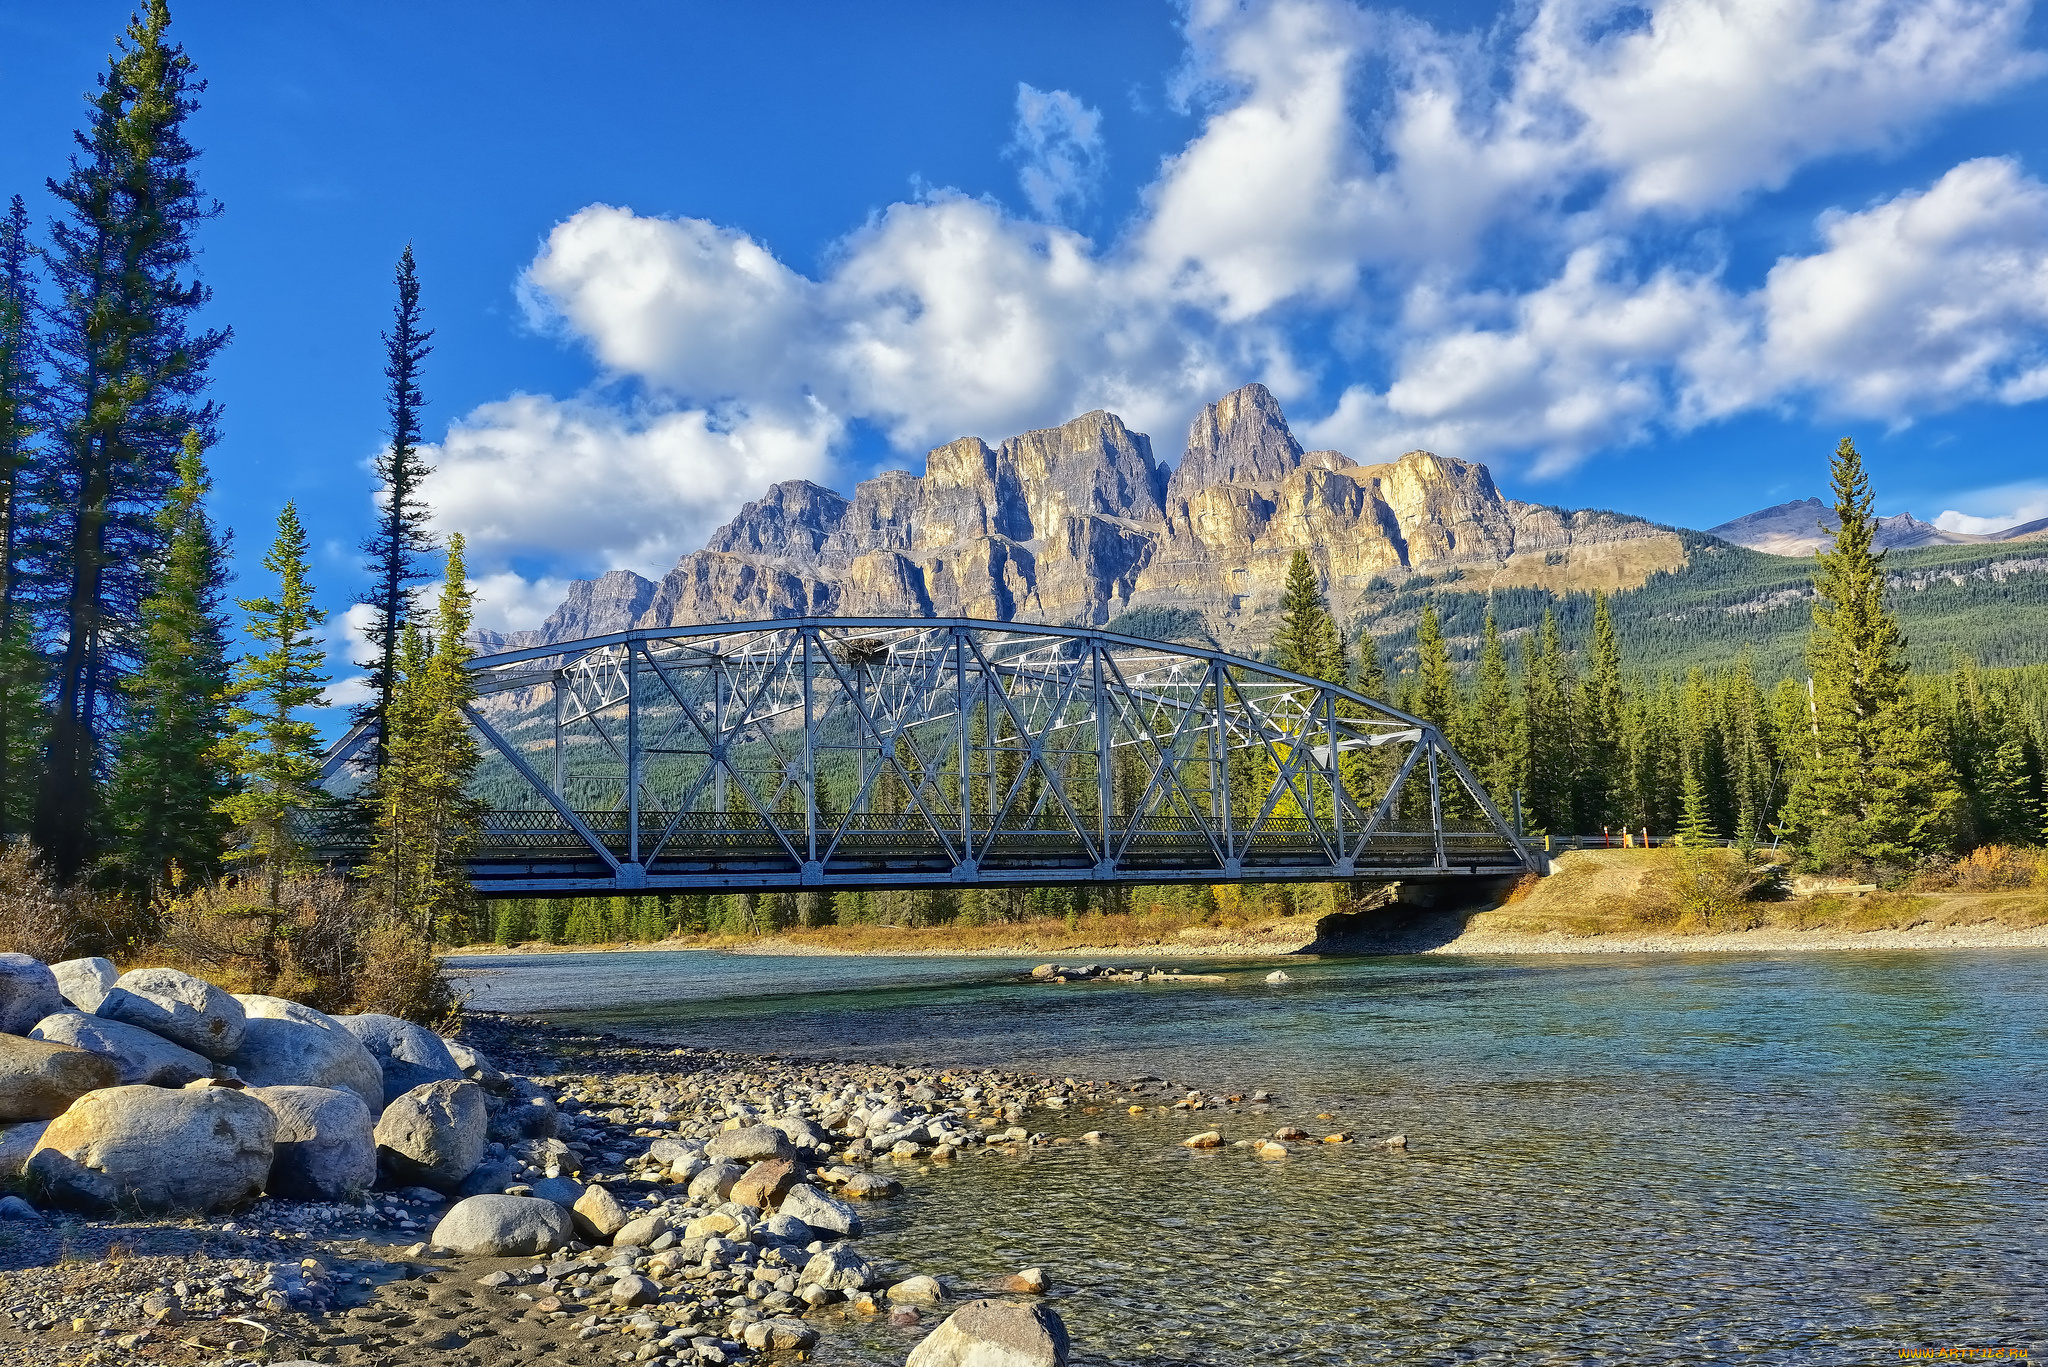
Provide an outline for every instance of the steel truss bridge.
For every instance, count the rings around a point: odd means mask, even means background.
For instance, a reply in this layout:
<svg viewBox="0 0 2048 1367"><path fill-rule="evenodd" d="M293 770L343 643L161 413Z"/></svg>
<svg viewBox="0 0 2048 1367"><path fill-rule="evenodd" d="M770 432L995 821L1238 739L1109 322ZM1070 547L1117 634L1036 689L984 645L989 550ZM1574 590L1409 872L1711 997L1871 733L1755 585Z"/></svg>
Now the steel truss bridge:
<svg viewBox="0 0 2048 1367"><path fill-rule="evenodd" d="M1070 628L959 619L802 619L630 631L475 658L476 703L467 710L486 759L472 790L491 805L469 860L474 886L487 895L577 895L673 891L1034 886L1050 884L1500 878L1544 867L1433 726L1348 689L1210 649ZM371 734L359 727L328 752L322 782L344 788ZM360 862L362 837L338 822L315 844L331 863Z"/></svg>

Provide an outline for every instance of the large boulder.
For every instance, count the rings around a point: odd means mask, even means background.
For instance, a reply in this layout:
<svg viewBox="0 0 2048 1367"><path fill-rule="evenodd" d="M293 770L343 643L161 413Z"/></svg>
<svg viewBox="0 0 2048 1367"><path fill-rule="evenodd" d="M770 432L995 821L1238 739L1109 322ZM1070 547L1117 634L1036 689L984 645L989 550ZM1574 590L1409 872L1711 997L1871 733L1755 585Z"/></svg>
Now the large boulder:
<svg viewBox="0 0 2048 1367"><path fill-rule="evenodd" d="M273 1160L266 1189L273 1196L306 1201L351 1201L374 1184L379 1169L372 1114L361 1098L352 1092L313 1086L251 1086L246 1093L270 1108L276 1120Z"/></svg>
<svg viewBox="0 0 2048 1367"><path fill-rule="evenodd" d="M859 1234L863 1228L861 1218L849 1204L823 1193L809 1183L796 1183L782 1196L779 1213L799 1220L813 1231L825 1237L848 1237Z"/></svg>
<svg viewBox="0 0 2048 1367"><path fill-rule="evenodd" d="M56 979L50 968L28 954L9 952L0 954L0 1034L25 1035L40 1019L64 1009L64 1001Z"/></svg>
<svg viewBox="0 0 2048 1367"><path fill-rule="evenodd" d="M58 962L50 966L62 996L81 1012L94 1013L118 979L120 970L108 959L97 957L86 957Z"/></svg>
<svg viewBox="0 0 2048 1367"><path fill-rule="evenodd" d="M381 1070L385 1105L415 1089L434 1082L463 1080L462 1072L439 1036L421 1026L389 1015L366 1013L332 1018L365 1046Z"/></svg>
<svg viewBox="0 0 2048 1367"><path fill-rule="evenodd" d="M361 1099L374 1118L386 1106L383 1072L374 1056L355 1035L321 1012L281 998L252 995L237 997L247 1013L247 1028L241 1045L226 1061L247 1084L260 1087L305 1086L348 1091Z"/></svg>
<svg viewBox="0 0 2048 1367"><path fill-rule="evenodd" d="M241 1004L230 994L212 984L173 968L144 968L122 974L94 1012L101 1017L145 1029L214 1060L227 1060L241 1044L246 1030L246 1014Z"/></svg>
<svg viewBox="0 0 2048 1367"><path fill-rule="evenodd" d="M123 1085L93 1092L78 1100L49 1126L27 1164L27 1182L51 1203L76 1208L168 1214L204 1213L236 1208L261 1194L273 1162L276 1122L270 1107L245 1092L229 1088L168 1089Z"/></svg>
<svg viewBox="0 0 2048 1367"><path fill-rule="evenodd" d="M35 1121L0 1126L0 1186L9 1185L21 1177L28 1159L50 1123L46 1121Z"/></svg>
<svg viewBox="0 0 2048 1367"><path fill-rule="evenodd" d="M478 1164L488 1148L486 1103L481 1088L468 1080L441 1081L415 1087L389 1103L377 1121L374 1133L379 1159L386 1176L397 1186L420 1185L453 1192Z"/></svg>
<svg viewBox="0 0 2048 1367"><path fill-rule="evenodd" d="M85 1094L116 1085L118 1070L112 1059L71 1045L30 1039L16 1033L0 1034L0 1122L54 1119Z"/></svg>
<svg viewBox="0 0 2048 1367"><path fill-rule="evenodd" d="M44 1018L30 1033L33 1038L81 1048L109 1059L117 1069L117 1085L147 1085L179 1088L189 1082L214 1076L212 1061L150 1031L117 1021L69 1010Z"/></svg>
<svg viewBox="0 0 2048 1367"><path fill-rule="evenodd" d="M711 1159L747 1164L770 1160L791 1160L797 1157L797 1151L783 1132L769 1125L753 1125L718 1133L707 1144L705 1153Z"/></svg>
<svg viewBox="0 0 2048 1367"><path fill-rule="evenodd" d="M959 1309L913 1349L906 1361L906 1367L1066 1367L1068 1360L1068 1337L1062 1320L1046 1305L993 1300L976 1300Z"/></svg>
<svg viewBox="0 0 2048 1367"><path fill-rule="evenodd" d="M502 1195L476 1195L460 1201L449 1210L433 1231L432 1242L465 1255L495 1257L531 1257L547 1254L569 1243L573 1230L569 1215L557 1202L539 1198Z"/></svg>

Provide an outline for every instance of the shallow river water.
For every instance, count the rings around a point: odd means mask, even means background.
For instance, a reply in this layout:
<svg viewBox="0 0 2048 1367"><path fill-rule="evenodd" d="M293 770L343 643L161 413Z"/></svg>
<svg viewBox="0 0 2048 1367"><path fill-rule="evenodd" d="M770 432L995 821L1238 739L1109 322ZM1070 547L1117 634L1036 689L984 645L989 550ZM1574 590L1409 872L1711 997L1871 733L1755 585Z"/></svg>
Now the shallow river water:
<svg viewBox="0 0 2048 1367"><path fill-rule="evenodd" d="M467 960L474 1003L682 1043L825 1058L1007 1067L1120 1081L1147 1074L1209 1090L1272 1090L1279 1102L1266 1114L1031 1113L1030 1126L1063 1134L1103 1128L1117 1143L978 1157L908 1179L864 1247L917 1270L979 1279L1042 1263L1059 1279L1055 1300L1088 1367L1231 1367L1251 1363L1895 1363L1903 1350L2006 1346L2048 1355L2048 955L2036 950L1754 955L1315 959L1286 962L1292 983L1266 985L1273 963L1182 966L1230 979L1211 986L1027 985L1013 981L1026 960L774 958L670 951ZM1177 1141L1209 1125L1245 1139L1295 1121L1314 1132L1407 1133L1408 1153L1314 1145L1273 1164L1234 1148L1196 1154ZM819 1360L899 1364L910 1338L870 1325Z"/></svg>

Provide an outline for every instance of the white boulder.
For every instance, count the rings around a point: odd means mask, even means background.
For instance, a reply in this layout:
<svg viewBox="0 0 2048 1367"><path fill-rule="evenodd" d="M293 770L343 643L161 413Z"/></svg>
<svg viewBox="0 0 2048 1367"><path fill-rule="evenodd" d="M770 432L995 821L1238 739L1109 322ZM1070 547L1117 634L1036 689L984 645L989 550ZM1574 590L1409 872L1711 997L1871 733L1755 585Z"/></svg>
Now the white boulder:
<svg viewBox="0 0 2048 1367"><path fill-rule="evenodd" d="M122 974L96 1009L97 1016L145 1029L216 1061L228 1059L242 1043L246 1027L246 1012L232 995L212 984L173 968L144 968Z"/></svg>
<svg viewBox="0 0 2048 1367"><path fill-rule="evenodd" d="M462 1073L440 1037L421 1026L389 1015L367 1013L334 1017L335 1022L360 1041L380 1067L386 1104L417 1088L437 1081L462 1081Z"/></svg>
<svg viewBox="0 0 2048 1367"><path fill-rule="evenodd" d="M993 1300L975 1300L954 1313L910 1352L905 1367L1067 1367L1069 1346L1067 1334L1062 1320L1046 1305Z"/></svg>
<svg viewBox="0 0 2048 1367"><path fill-rule="evenodd" d="M359 1096L374 1118L385 1106L383 1073L374 1057L355 1035L318 1010L281 998L254 995L237 997L247 1014L247 1027L241 1046L225 1061L252 1087L305 1086L343 1090Z"/></svg>
<svg viewBox="0 0 2048 1367"><path fill-rule="evenodd" d="M101 957L86 957L53 963L50 967L62 996L80 1011L93 1014L118 979L119 971L111 961Z"/></svg>
<svg viewBox="0 0 2048 1367"><path fill-rule="evenodd" d="M501 1195L478 1195L462 1200L452 1207L437 1225L431 1237L433 1243L467 1255L493 1257L531 1257L547 1254L569 1243L573 1233L569 1214L556 1202L538 1198Z"/></svg>
<svg viewBox="0 0 2048 1367"><path fill-rule="evenodd" d="M488 1146L486 1104L481 1088L466 1080L443 1080L415 1087L386 1105L373 1130L380 1164L396 1186L419 1185L454 1192L481 1160Z"/></svg>
<svg viewBox="0 0 2048 1367"><path fill-rule="evenodd" d="M146 1029L76 1011L66 1011L45 1018L29 1033L32 1038L74 1046L105 1057L116 1066L116 1085L144 1085L178 1088L192 1081L213 1076L214 1068L212 1061Z"/></svg>
<svg viewBox="0 0 2048 1367"><path fill-rule="evenodd" d="M51 969L27 953L0 953L0 1034L25 1035L40 1019L64 1009L63 998Z"/></svg>
<svg viewBox="0 0 2048 1367"><path fill-rule="evenodd" d="M172 1090L143 1086L119 1086L96 1091L81 1098L49 1125L26 1165L27 1183L54 1205L87 1209L132 1210L154 1214L206 1213L238 1207L262 1193L272 1163L276 1122L267 1105L242 1091L221 1087Z"/></svg>
<svg viewBox="0 0 2048 1367"><path fill-rule="evenodd" d="M267 1182L269 1194L287 1199L328 1202L353 1200L373 1185L379 1171L372 1115L362 1099L350 1091L313 1086L263 1086L248 1088L246 1094L262 1102L275 1116L274 1155Z"/></svg>

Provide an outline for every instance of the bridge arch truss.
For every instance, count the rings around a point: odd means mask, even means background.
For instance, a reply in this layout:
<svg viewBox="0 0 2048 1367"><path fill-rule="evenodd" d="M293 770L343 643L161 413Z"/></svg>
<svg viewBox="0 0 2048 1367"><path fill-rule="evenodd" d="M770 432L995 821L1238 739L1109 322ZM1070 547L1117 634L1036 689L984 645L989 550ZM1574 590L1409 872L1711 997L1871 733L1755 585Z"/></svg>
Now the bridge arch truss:
<svg viewBox="0 0 2048 1367"><path fill-rule="evenodd" d="M1210 649L1084 629L958 619L802 619L630 631L476 658L472 720L486 758L475 789L491 806L470 860L474 884L488 895L540 895L648 891L1498 877L1541 867L1461 759L1431 725L1346 688ZM341 780L367 736L357 731L329 752L327 774Z"/></svg>

